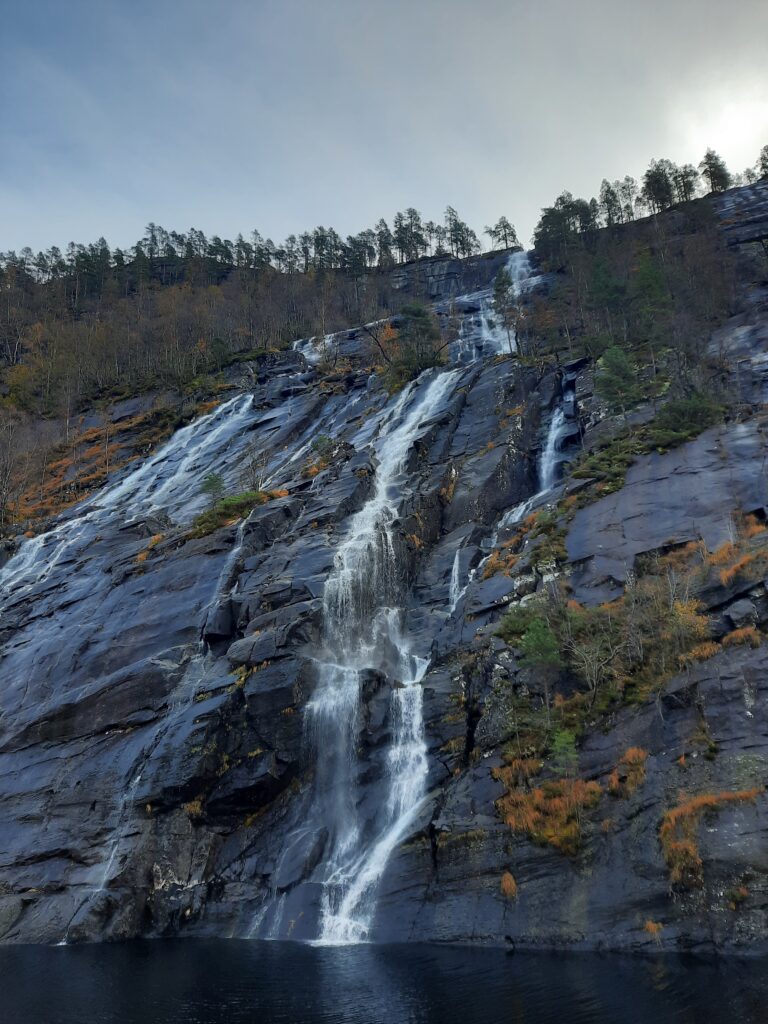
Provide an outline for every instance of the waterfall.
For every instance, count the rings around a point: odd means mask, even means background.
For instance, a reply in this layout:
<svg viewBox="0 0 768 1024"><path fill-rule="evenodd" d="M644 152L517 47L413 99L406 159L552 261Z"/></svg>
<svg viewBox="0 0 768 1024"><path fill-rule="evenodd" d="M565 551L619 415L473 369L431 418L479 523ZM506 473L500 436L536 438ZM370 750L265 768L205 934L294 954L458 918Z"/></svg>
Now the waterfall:
<svg viewBox="0 0 768 1024"><path fill-rule="evenodd" d="M402 631L402 601L397 571L393 528L398 514L401 480L411 449L428 421L442 408L458 373L451 370L406 387L379 431L374 450L378 462L373 496L351 519L344 539L339 545L323 596L324 633L317 691L307 709L307 726L316 750L315 813L329 833L320 879L322 889L319 941L329 943L360 942L368 937L374 910L376 886L392 850L404 834L422 799L427 770L426 749L423 732L421 682L429 663L411 653L408 637ZM359 731L360 692L365 671L384 669L395 682L390 701L392 740L387 759L387 798L376 823L374 838L365 837L356 802L356 748Z"/></svg>
<svg viewBox="0 0 768 1024"><path fill-rule="evenodd" d="M76 551L86 554L93 537L110 523L119 525L141 516L160 512L187 523L205 503L200 484L205 472L212 468L226 476L232 476L237 470L236 453L231 451L233 440L254 417L252 398L248 395L239 394L214 410L179 430L148 459L63 514L54 527L22 543L16 554L0 569L0 610L11 601L17 602L34 587L53 575L58 563L68 561Z"/></svg>
<svg viewBox="0 0 768 1024"><path fill-rule="evenodd" d="M24 543L0 570L0 593L16 600L34 586L47 579L62 557L79 548L82 540L86 545L98 527L117 518L121 524L127 519L160 511L187 522L204 504L200 486L203 473L213 464L234 470L233 456L225 457L232 440L253 417L253 401L250 395L239 394L218 408L177 431L153 456L63 514L55 526Z"/></svg>
<svg viewBox="0 0 768 1024"><path fill-rule="evenodd" d="M563 406L559 405L551 417L545 445L539 467L539 480L540 492L546 492L552 489L557 479L557 471L559 463L558 448L565 424L565 415Z"/></svg>
<svg viewBox="0 0 768 1024"><path fill-rule="evenodd" d="M455 362L465 364L484 357L507 354L517 350L517 339L513 330L509 336L504 327L499 323L495 312L493 287L457 297L455 301L459 306L469 307L462 317L457 339L452 346L452 357ZM518 300L534 287L539 278L532 273L529 254L524 251L516 251L509 256L504 266L511 280L514 299Z"/></svg>
<svg viewBox="0 0 768 1024"><path fill-rule="evenodd" d="M454 611L466 588L461 588L460 577L460 549L457 547L452 567L449 589L450 613Z"/></svg>

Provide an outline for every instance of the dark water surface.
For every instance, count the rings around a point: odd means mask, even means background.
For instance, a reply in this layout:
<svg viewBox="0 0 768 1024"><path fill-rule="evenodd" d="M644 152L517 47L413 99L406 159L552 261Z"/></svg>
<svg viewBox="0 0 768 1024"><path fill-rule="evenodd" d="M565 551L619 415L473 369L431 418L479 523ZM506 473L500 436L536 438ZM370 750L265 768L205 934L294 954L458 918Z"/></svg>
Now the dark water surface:
<svg viewBox="0 0 768 1024"><path fill-rule="evenodd" d="M709 962L582 955L507 955L504 950L421 946L367 946L316 948L293 944L222 941L168 941L70 947L7 947L0 950L0 1020L5 1024L316 1024L468 1024L472 1022L518 1024L606 1024L616 1022L671 1022L749 1024L768 1021L768 967L762 960Z"/></svg>

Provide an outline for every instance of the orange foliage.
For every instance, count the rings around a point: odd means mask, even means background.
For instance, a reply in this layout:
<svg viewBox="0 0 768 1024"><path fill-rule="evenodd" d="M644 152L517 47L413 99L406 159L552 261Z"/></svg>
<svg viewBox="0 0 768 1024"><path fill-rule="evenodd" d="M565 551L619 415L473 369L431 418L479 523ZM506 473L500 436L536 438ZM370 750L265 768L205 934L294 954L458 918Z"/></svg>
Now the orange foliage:
<svg viewBox="0 0 768 1024"><path fill-rule="evenodd" d="M608 788L611 794L618 797L629 797L645 781L646 767L648 752L639 747L630 747L623 754L617 766L611 773L609 777Z"/></svg>
<svg viewBox="0 0 768 1024"><path fill-rule="evenodd" d="M710 555L709 560L712 565L723 565L730 561L735 556L736 550L735 545L731 542L727 542Z"/></svg>
<svg viewBox="0 0 768 1024"><path fill-rule="evenodd" d="M597 806L603 791L597 782L578 779L559 779L545 782L532 790L516 788L498 800L496 805L504 821L513 831L525 834L536 842L552 846L560 852L570 855L577 854L581 841L581 825L584 812Z"/></svg>
<svg viewBox="0 0 768 1024"><path fill-rule="evenodd" d="M667 553L661 560L662 564L673 569L685 569L693 556L702 552L702 543L695 541L691 541Z"/></svg>
<svg viewBox="0 0 768 1024"><path fill-rule="evenodd" d="M503 783L508 789L522 785L540 772L543 766L543 761L531 758L514 758L502 767L492 769L491 773L493 778Z"/></svg>
<svg viewBox="0 0 768 1024"><path fill-rule="evenodd" d="M717 811L728 805L752 802L765 791L763 786L746 790L704 794L691 798L680 795L681 803L667 811L662 818L659 834L662 851L669 869L672 883L688 887L700 887L703 883L703 865L696 842L696 832L700 819L705 813Z"/></svg>
<svg viewBox="0 0 768 1024"><path fill-rule="evenodd" d="M748 539L762 533L766 532L766 527L765 523L761 521L753 514L748 514L742 518L740 525L740 535Z"/></svg>
<svg viewBox="0 0 768 1024"><path fill-rule="evenodd" d="M761 643L761 635L754 626L749 626L735 629L722 638L722 645L726 647L744 644L748 644L753 648L759 647Z"/></svg>
<svg viewBox="0 0 768 1024"><path fill-rule="evenodd" d="M136 561L142 563L147 560L151 552L164 538L164 534L160 533L152 536L146 547L136 556Z"/></svg>
<svg viewBox="0 0 768 1024"><path fill-rule="evenodd" d="M750 564L755 560L755 554L745 554L731 566L722 570L719 574L720 583L726 586L733 582L740 573Z"/></svg>
<svg viewBox="0 0 768 1024"><path fill-rule="evenodd" d="M501 550L496 550L489 555L483 571L483 578L487 579L499 573L509 575L518 561L518 556L512 553L505 553Z"/></svg>
<svg viewBox="0 0 768 1024"><path fill-rule="evenodd" d="M502 876L500 886L501 891L504 897L508 899L516 899L518 889L516 881L510 872L505 871Z"/></svg>
<svg viewBox="0 0 768 1024"><path fill-rule="evenodd" d="M709 659L720 651L719 645L712 641L707 641L697 645L690 651L677 657L680 666L684 667L689 664Z"/></svg>

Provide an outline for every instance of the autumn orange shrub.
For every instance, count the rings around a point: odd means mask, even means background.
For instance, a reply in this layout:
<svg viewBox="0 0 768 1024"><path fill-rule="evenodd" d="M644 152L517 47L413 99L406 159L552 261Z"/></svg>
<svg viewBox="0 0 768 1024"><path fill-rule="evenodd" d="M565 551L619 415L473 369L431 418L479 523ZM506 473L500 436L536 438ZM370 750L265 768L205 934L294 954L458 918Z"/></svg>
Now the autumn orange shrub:
<svg viewBox="0 0 768 1024"><path fill-rule="evenodd" d="M492 769L491 773L493 778L501 782L508 788L522 785L540 772L543 766L543 761L533 758L512 758L508 763L501 767Z"/></svg>
<svg viewBox="0 0 768 1024"><path fill-rule="evenodd" d="M211 412L221 404L222 399L213 399L213 400L201 402L196 407L196 415L204 415Z"/></svg>
<svg viewBox="0 0 768 1024"><path fill-rule="evenodd" d="M678 656L678 661L680 668L690 664L703 661L712 657L720 651L720 646L713 641L706 641L697 645L688 652Z"/></svg>
<svg viewBox="0 0 768 1024"><path fill-rule="evenodd" d="M671 882L689 888L700 887L703 883L703 864L697 847L697 830L701 817L706 813L715 812L728 805L752 802L765 791L763 786L746 790L704 794L689 799L680 793L681 802L664 814L659 831L659 836L663 854L669 870Z"/></svg>
<svg viewBox="0 0 768 1024"><path fill-rule="evenodd" d="M753 514L746 514L742 519L739 525L739 533L745 538L749 539L766 531L766 524L760 520Z"/></svg>
<svg viewBox="0 0 768 1024"><path fill-rule="evenodd" d="M152 536L147 545L136 557L137 562L142 563L147 560L151 552L164 538L164 534L160 533Z"/></svg>
<svg viewBox="0 0 768 1024"><path fill-rule="evenodd" d="M712 565L723 565L732 560L736 553L735 545L731 542L726 542L714 552L709 555L709 560Z"/></svg>
<svg viewBox="0 0 768 1024"><path fill-rule="evenodd" d="M645 780L648 752L639 747L630 747L623 754L617 766L611 773L609 777L608 789L611 794L618 797L629 797Z"/></svg>
<svg viewBox="0 0 768 1024"><path fill-rule="evenodd" d="M752 648L756 648L760 646L762 637L758 630L753 626L749 626L736 629L727 634L722 638L722 645L727 647L744 644L749 644Z"/></svg>
<svg viewBox="0 0 768 1024"><path fill-rule="evenodd" d="M517 555L500 549L491 553L488 558L483 571L483 578L487 579L499 573L509 574L515 566L519 559Z"/></svg>
<svg viewBox="0 0 768 1024"><path fill-rule="evenodd" d="M562 853L573 856L577 853L581 844L581 826L584 812L597 806L603 791L597 782L578 779L548 780L532 790L519 788L512 790L498 800L496 805L504 821L513 831L524 834L536 842L553 847Z"/></svg>
<svg viewBox="0 0 768 1024"><path fill-rule="evenodd" d="M719 573L719 578L722 585L727 586L734 581L743 570L755 560L756 554L745 554L740 558L731 566L724 569Z"/></svg>
<svg viewBox="0 0 768 1024"><path fill-rule="evenodd" d="M444 504L450 504L454 496L458 478L458 474L454 472L447 483L441 488L438 493L440 498Z"/></svg>
<svg viewBox="0 0 768 1024"><path fill-rule="evenodd" d="M674 569L682 570L686 568L694 555L702 553L702 544L698 541L692 541L670 551L665 555L660 560L664 566Z"/></svg>
<svg viewBox="0 0 768 1024"><path fill-rule="evenodd" d="M516 899L518 888L516 881L510 872L505 871L502 876L500 886L501 891L503 896L508 899Z"/></svg>

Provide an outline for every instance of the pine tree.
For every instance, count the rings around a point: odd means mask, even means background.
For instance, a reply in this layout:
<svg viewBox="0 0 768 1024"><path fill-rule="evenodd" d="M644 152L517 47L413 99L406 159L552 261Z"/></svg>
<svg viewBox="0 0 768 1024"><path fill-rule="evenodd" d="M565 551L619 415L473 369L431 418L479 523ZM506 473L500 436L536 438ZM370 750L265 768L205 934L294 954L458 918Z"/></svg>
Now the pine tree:
<svg viewBox="0 0 768 1024"><path fill-rule="evenodd" d="M386 268L391 266L394 262L393 250L395 242L391 231L387 223L384 219L380 219L375 228L376 245L378 264L379 268Z"/></svg>
<svg viewBox="0 0 768 1024"><path fill-rule="evenodd" d="M599 202L600 210L608 227L623 221L623 213L621 201L616 183L612 184L607 180L603 179L600 190Z"/></svg>
<svg viewBox="0 0 768 1024"><path fill-rule="evenodd" d="M484 233L489 235L494 245L500 248L506 249L519 246L520 244L514 227L506 217L502 216L493 227L485 226Z"/></svg>
<svg viewBox="0 0 768 1024"><path fill-rule="evenodd" d="M708 149L699 166L703 175L709 183L710 191L714 193L725 191L731 185L731 176L722 158L712 149Z"/></svg>
<svg viewBox="0 0 768 1024"><path fill-rule="evenodd" d="M559 670L563 664L556 635L544 617L536 616L526 630L520 642L521 662L528 667L535 668L547 668Z"/></svg>
<svg viewBox="0 0 768 1024"><path fill-rule="evenodd" d="M686 164L680 167L676 167L672 176L676 192L678 202L688 202L694 198L699 180L699 176L698 172L694 166L690 164Z"/></svg>
<svg viewBox="0 0 768 1024"><path fill-rule="evenodd" d="M625 413L627 408L640 399L640 390L637 380L636 370L623 349L615 345L606 350L601 359L601 365L597 373L595 384L597 393L608 405L611 411Z"/></svg>
<svg viewBox="0 0 768 1024"><path fill-rule="evenodd" d="M652 160L643 177L642 195L654 214L670 208L674 201L674 192L673 175L676 168L667 160Z"/></svg>
<svg viewBox="0 0 768 1024"><path fill-rule="evenodd" d="M221 500L224 494L225 484L223 477L219 473L211 472L202 480L201 491L211 500L211 507L215 507Z"/></svg>

